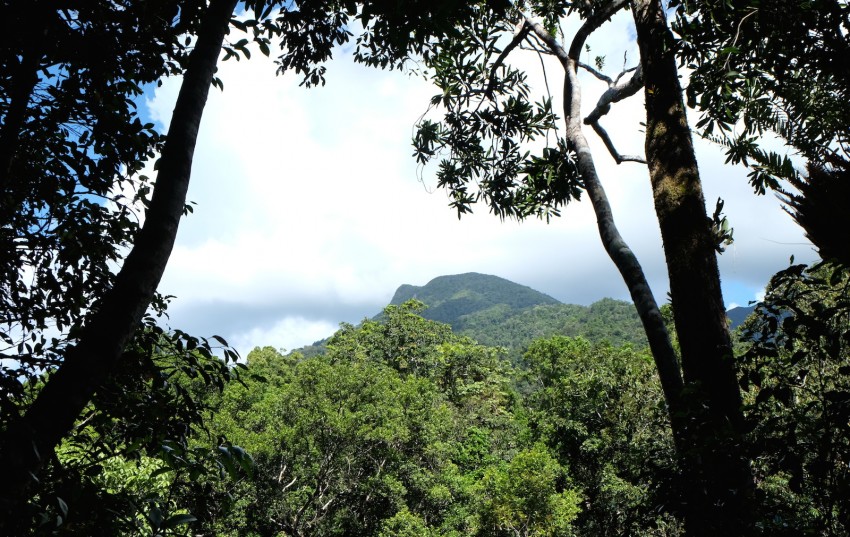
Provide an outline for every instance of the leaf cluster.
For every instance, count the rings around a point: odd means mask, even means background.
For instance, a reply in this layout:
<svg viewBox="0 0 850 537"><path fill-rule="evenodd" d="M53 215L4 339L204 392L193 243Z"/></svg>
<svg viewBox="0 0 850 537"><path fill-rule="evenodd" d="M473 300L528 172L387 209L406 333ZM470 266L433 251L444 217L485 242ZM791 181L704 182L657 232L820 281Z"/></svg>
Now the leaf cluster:
<svg viewBox="0 0 850 537"><path fill-rule="evenodd" d="M402 68L415 56L429 56L431 47L445 36L456 32L455 28L462 26L484 7L499 12L504 12L510 4L504 0L489 0L485 2L426 1L416 0L403 3L385 0L362 2L351 0L328 0L305 2L292 2L257 0L246 2L246 7L254 13L256 19L248 23L254 30L255 41L262 35L260 48L266 54L269 41L277 41L282 52L278 58L279 72L292 71L304 77L301 83L307 86L324 85L326 70L325 64L339 47L348 46L357 31L353 46L354 60L372 66L391 69Z"/></svg>
<svg viewBox="0 0 850 537"><path fill-rule="evenodd" d="M19 397L23 386L10 379L29 380L57 365L65 348L72 342L103 292L112 286L115 266L121 260L139 228L139 219L151 192L148 178L138 174L147 160L154 157L164 140L153 124L141 122L135 107L144 85L182 71L189 49L180 36L197 28L200 2L158 0L146 3L93 1L73 10L40 2L29 6L19 3L4 4L0 18L10 27L30 29L26 32L9 30L0 49L0 113L2 117L0 163L0 334L3 344L5 387Z"/></svg>
<svg viewBox="0 0 850 537"><path fill-rule="evenodd" d="M850 419L850 301L848 268L837 265L822 264L812 267L793 265L773 276L765 298L743 327L742 338L748 347L742 356L741 384L748 391L748 417L752 422L751 447L765 501L762 519L767 535L843 535L850 529L850 516L845 499L850 491L850 473L846 463L850 456L850 434L846 425Z"/></svg>
<svg viewBox="0 0 850 537"><path fill-rule="evenodd" d="M201 478L212 480L235 478L252 471L252 460L245 452L222 437L211 437L205 425L210 413L214 394L221 392L230 382L237 381L245 364L234 364L235 352L225 345L223 361L212 354L217 350L209 341L180 332L166 333L152 323L147 330L139 332L123 355L124 367L101 387L78 421L75 432L64 441L39 484L35 499L29 507L36 520L31 527L35 534L87 535L103 531L126 534L147 533L165 535L196 519L185 511L191 502L175 494L183 487L191 486ZM28 513L20 513L23 521Z"/></svg>
<svg viewBox="0 0 850 537"><path fill-rule="evenodd" d="M848 150L847 125L850 121L846 104L850 94L850 79L841 61L850 51L846 37L850 24L848 3L834 0L761 2L757 1L729 2L722 0L675 1L678 8L675 28L681 37L677 52L681 62L692 71L687 92L689 104L698 108L703 114L697 126L706 135L719 134L719 141L728 146L727 161L751 166L750 180L757 192L778 186L778 180L797 177L787 158L758 144L765 133L774 133L809 161L820 162L827 156Z"/></svg>
<svg viewBox="0 0 850 537"><path fill-rule="evenodd" d="M523 219L529 216L547 218L559 215L559 208L580 195L581 187L571 148L559 137L549 144L549 133L555 130L556 119L550 98L535 103L530 98L525 73L507 64L504 56L509 50L504 41L512 29L504 18L491 12L482 12L479 17L460 30L458 35L443 40L426 61L432 72L432 80L442 93L431 98L431 108L445 110L442 121L436 122L424 116L417 126L413 141L415 158L422 165L439 158L437 176L438 186L447 189L459 217L470 211L473 204L483 200L498 217ZM546 144L540 149L540 138L546 138Z"/></svg>

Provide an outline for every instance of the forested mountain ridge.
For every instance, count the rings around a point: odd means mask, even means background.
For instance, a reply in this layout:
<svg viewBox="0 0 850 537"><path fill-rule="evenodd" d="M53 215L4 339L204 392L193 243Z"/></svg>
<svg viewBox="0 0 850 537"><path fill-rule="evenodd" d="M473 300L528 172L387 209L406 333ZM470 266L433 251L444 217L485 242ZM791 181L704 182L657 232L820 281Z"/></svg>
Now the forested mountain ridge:
<svg viewBox="0 0 850 537"><path fill-rule="evenodd" d="M395 292L389 305L399 305L411 299L422 301L427 308L420 314L424 318L449 324L454 332L467 336L484 345L505 347L514 358L519 357L534 340L558 335L572 337L581 336L593 342L606 341L614 345L630 344L640 348L648 344L641 323L632 303L605 297L588 306L562 303L550 296L528 287L497 276L477 273L437 276L422 287L403 283ZM738 307L729 310L730 328L735 330L753 311L755 307ZM308 356L324 353L325 339L296 350Z"/></svg>
<svg viewBox="0 0 850 537"><path fill-rule="evenodd" d="M615 345L631 344L640 347L646 346L646 338L633 305L628 302L608 298L604 298L588 306L569 304L541 305L520 310L500 312L496 310L484 311L462 317L453 327L457 332L468 336L485 345L505 347L522 353L534 340L558 335L572 337L581 336L593 342L607 341Z"/></svg>
<svg viewBox="0 0 850 537"><path fill-rule="evenodd" d="M429 307L423 314L425 318L447 323L457 328L456 323L464 316L492 309L507 309L511 311L519 310L539 305L548 305L561 304L558 300L535 290L500 277L477 273L440 276L433 279L424 286L401 285L396 291L389 305L399 305L411 299L418 299Z"/></svg>
<svg viewBox="0 0 850 537"><path fill-rule="evenodd" d="M615 344L631 343L642 347L646 341L638 318L631 303L605 298L589 306L562 303L546 294L497 276L475 273L435 277L424 286L402 285L396 290L390 305L399 305L410 299L420 300L428 307L421 313L424 318L449 324L455 332L468 336L482 344L505 347L519 354L535 339L556 335L583 336L592 341L609 341Z"/></svg>

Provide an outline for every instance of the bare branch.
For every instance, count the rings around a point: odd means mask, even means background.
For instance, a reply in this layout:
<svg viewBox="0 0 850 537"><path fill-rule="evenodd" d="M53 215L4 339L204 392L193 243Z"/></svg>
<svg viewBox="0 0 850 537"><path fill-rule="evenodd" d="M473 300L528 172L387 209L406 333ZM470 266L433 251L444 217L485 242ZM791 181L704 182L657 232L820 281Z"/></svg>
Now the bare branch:
<svg viewBox="0 0 850 537"><path fill-rule="evenodd" d="M550 49L543 43L539 39L534 33L530 35L535 39L528 39L525 43L520 45L520 50L526 50L541 54L551 55L552 53Z"/></svg>
<svg viewBox="0 0 850 537"><path fill-rule="evenodd" d="M582 62L578 62L579 67L584 69L590 73L598 79L604 82L610 86L614 84L614 81L609 77L600 72L589 65Z"/></svg>
<svg viewBox="0 0 850 537"><path fill-rule="evenodd" d="M642 70L639 65L634 71L634 75L626 81L609 84L609 88L601 95L595 108L587 117L583 123L590 125L595 122L609 111L611 104L620 101L633 95L643 88L643 79Z"/></svg>
<svg viewBox="0 0 850 537"><path fill-rule="evenodd" d="M590 123L590 125L602 140L614 160L619 164L623 162L636 162L646 164L647 162L643 157L628 155L622 155L618 153L605 129L596 121Z"/></svg>
<svg viewBox="0 0 850 537"><path fill-rule="evenodd" d="M615 83L619 83L622 77L629 73L637 70L637 66L635 67L629 68L627 69L624 65L624 70L618 75L615 81Z"/></svg>
<svg viewBox="0 0 850 537"><path fill-rule="evenodd" d="M611 155L618 164L628 161L646 164L646 160L642 157L629 155L621 155L616 149L608 133L599 123L599 119L610 111L611 104L617 102L635 94L643 87L642 68L639 66L632 69L626 70L617 77L617 82L609 83L609 89L601 95L595 108L584 121L585 125L590 125L602 140ZM625 82L620 82L625 73L633 70L634 74Z"/></svg>

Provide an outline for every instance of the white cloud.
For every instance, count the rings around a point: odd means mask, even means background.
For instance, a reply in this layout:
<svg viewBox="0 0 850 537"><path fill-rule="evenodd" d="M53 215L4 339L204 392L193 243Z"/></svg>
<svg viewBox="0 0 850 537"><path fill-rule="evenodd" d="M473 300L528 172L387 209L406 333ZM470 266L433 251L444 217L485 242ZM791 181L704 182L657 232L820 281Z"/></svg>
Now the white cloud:
<svg viewBox="0 0 850 537"><path fill-rule="evenodd" d="M219 72L226 91L212 90L204 115L194 163L189 199L197 202L195 214L184 220L161 289L179 297L171 309L173 324L205 335L219 332L243 350L258 345L293 348L331 334L340 320L353 322L378 312L401 283L421 285L439 275L474 271L495 274L531 286L564 301L587 303L607 295L628 299L626 288L601 246L589 202L567 207L563 217L552 222L502 222L483 211L458 221L442 191L428 193L434 181L419 183L410 143L413 125L436 90L423 80L355 65L345 57L330 63L326 87L304 89L293 75L277 77L272 62L257 54L251 61L221 63ZM718 194L724 198L737 243L719 259L725 281L757 288L794 253L801 260L810 250L797 229L772 197L757 198L751 193L742 170L725 167L721 150L700 143L698 152L710 210ZM620 230L640 258L660 302L666 295L666 274L646 168L635 164L616 165L592 133L588 131L601 177L610 198ZM640 95L614 106L603 122L623 153L642 153L643 104ZM626 48L630 65L638 60L624 17L615 19L607 34L591 41L592 55L606 55L606 65L619 66ZM148 102L150 117L167 124L181 80L168 78ZM589 111L603 86L586 77L589 88L583 103ZM539 59L532 55L521 60L540 84ZM549 82L558 106L558 69L549 68ZM753 295L743 296L726 297L742 303Z"/></svg>
<svg viewBox="0 0 850 537"><path fill-rule="evenodd" d="M286 317L268 328L255 327L247 331L237 333L227 342L237 349L241 357L245 358L252 349L258 346L273 346L282 352L288 351L325 338L337 329L337 325L321 321L313 321L300 317Z"/></svg>

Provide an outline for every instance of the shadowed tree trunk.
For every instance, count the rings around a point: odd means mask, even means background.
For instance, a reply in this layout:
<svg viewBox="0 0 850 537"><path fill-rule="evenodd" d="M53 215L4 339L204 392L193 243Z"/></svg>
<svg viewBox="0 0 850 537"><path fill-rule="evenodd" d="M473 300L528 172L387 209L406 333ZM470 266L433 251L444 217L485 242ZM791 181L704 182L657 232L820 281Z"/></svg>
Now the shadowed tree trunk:
<svg viewBox="0 0 850 537"><path fill-rule="evenodd" d="M29 51L22 59L14 76L10 94L10 104L0 131L0 195L5 195L9 180L9 175L14 155L17 150L20 130L26 119L28 105L38 80L38 70L41 58L39 50L35 49Z"/></svg>
<svg viewBox="0 0 850 537"><path fill-rule="evenodd" d="M645 84L647 119L646 152L654 200L667 262L675 325L681 349L687 416L686 484L687 488L686 527L689 535L735 536L746 534L754 485L749 465L742 453L741 440L744 430L741 395L737 384L731 344L721 290L711 225L706 210L690 132L685 114L674 51L674 44L660 0L632 0Z"/></svg>
<svg viewBox="0 0 850 537"><path fill-rule="evenodd" d="M0 439L0 461L3 465L3 484L0 488L0 535L14 534L13 524L28 524L23 509L29 497L28 490L59 443L71 430L76 420L97 389L120 364L120 357L126 345L138 327L162 277L176 237L179 221L183 213L198 130L222 45L237 0L212 0L205 13L173 113L171 124L161 158L158 176L145 223L115 280L115 284L93 308L94 312L75 346L69 349L60 368L48 378L43 388L24 416L8 428Z"/></svg>
<svg viewBox="0 0 850 537"><path fill-rule="evenodd" d="M43 52L47 45L48 40L55 38L51 33L60 24L55 19L55 7L52 2L35 1L27 5L10 5L3 10L2 15L7 18L5 30L11 32L19 25L23 25L23 21L34 22L36 26L28 26L28 30L17 37L23 45L20 60L12 59L17 62L11 74L8 96L8 104L0 130L0 202L5 202L10 179L9 174L19 142L19 136L23 126L32 110L28 109L34 91L39 79L39 70L45 67L42 64ZM12 210L10 205L6 208L0 203L2 210Z"/></svg>

